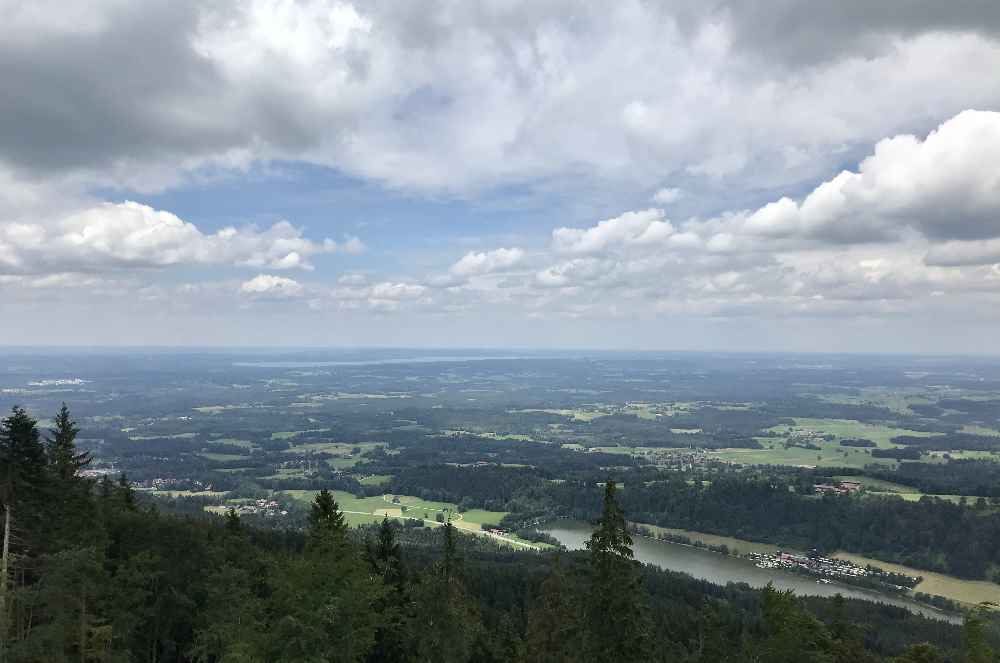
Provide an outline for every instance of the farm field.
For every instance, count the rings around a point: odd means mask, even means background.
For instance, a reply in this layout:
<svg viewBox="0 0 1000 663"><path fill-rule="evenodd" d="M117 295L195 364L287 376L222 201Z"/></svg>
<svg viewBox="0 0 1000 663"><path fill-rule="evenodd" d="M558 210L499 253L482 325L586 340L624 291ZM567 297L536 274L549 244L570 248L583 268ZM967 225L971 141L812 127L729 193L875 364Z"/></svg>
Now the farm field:
<svg viewBox="0 0 1000 663"><path fill-rule="evenodd" d="M749 541L732 537L718 535L682 529L661 527L643 523L635 523L657 534L668 534L676 536L683 536L693 541L698 541L708 545L718 546L723 545L727 546L732 553L741 554L751 553L773 554L779 549L777 545ZM781 549L790 552L798 552L788 548Z"/></svg>
<svg viewBox="0 0 1000 663"><path fill-rule="evenodd" d="M1000 605L1000 584L984 581L965 580L946 575L886 562L838 550L833 556L863 566L869 564L894 572L923 577L922 581L917 585L914 591L940 596L969 605L985 602L990 602Z"/></svg>
<svg viewBox="0 0 1000 663"><path fill-rule="evenodd" d="M487 536L481 526L485 524L498 524L507 513L473 509L460 513L454 503L427 501L413 496L389 495L361 498L342 491L332 491L350 526L379 522L385 517L400 519L405 518L419 519L431 526L438 526L437 515L441 515L443 519L450 520L457 529L473 534ZM311 503L318 491L312 490L287 490L282 493L304 503ZM537 549L540 545L524 541L513 535L502 537L496 537L512 545Z"/></svg>
<svg viewBox="0 0 1000 663"><path fill-rule="evenodd" d="M769 429L776 437L760 437L754 438L763 445L765 449L750 449L732 448L709 452L720 460L744 464L768 464L801 467L848 467L861 469L870 464L878 464L894 467L897 463L896 459L874 457L864 448L841 446L838 440L852 438L870 439L879 448L894 448L900 446L890 443L893 437L904 435L926 437L934 434L879 424L871 424L853 420L837 419L795 418L795 426L776 426ZM805 440L819 449L809 449L798 446L785 447L785 442L793 437ZM826 440L821 437L829 435L835 436L833 440ZM941 461L940 457L932 457L932 461Z"/></svg>

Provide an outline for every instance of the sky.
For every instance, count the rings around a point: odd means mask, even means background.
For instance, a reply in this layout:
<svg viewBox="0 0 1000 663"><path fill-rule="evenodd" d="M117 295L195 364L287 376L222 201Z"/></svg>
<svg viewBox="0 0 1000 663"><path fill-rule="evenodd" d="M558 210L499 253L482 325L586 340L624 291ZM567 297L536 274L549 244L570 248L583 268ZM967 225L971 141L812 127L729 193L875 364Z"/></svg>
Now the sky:
<svg viewBox="0 0 1000 663"><path fill-rule="evenodd" d="M369 346L864 352L1000 353L1000 4L992 0L846 0L823 4L803 0L525 1L334 2L330 0L0 1L0 345Z"/></svg>

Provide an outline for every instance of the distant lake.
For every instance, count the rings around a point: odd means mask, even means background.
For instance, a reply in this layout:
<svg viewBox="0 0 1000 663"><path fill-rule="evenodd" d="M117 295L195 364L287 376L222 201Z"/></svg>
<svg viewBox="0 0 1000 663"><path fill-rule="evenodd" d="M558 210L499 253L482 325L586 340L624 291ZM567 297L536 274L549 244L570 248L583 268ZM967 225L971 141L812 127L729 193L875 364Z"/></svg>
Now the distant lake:
<svg viewBox="0 0 1000 663"><path fill-rule="evenodd" d="M460 356L426 356L357 360L329 361L253 361L233 362L233 366L267 368L287 368L291 369L302 368L396 364L462 362L496 360L509 360L536 359L540 357L502 356L484 356L480 355Z"/></svg>
<svg viewBox="0 0 1000 663"><path fill-rule="evenodd" d="M798 595L810 595L828 597L840 594L847 598L854 598L902 607L925 616L954 623L962 623L960 618L899 596L837 583L819 583L809 577L775 569L760 569L747 559L723 555L705 549L642 537L634 537L633 547L636 559L668 570L681 572L720 585L731 583L744 583L756 588L762 588L770 582L779 590L793 590ZM560 520L540 528L571 550L584 549L593 528L585 522Z"/></svg>

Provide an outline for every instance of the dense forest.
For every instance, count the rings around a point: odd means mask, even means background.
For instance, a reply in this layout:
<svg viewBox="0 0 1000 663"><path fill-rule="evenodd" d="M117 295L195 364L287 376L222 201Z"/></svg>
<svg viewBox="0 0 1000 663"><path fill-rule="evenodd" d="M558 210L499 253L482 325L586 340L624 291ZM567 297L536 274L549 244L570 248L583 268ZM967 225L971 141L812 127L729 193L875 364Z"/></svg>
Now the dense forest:
<svg viewBox="0 0 1000 663"><path fill-rule="evenodd" d="M232 510L225 518L190 519L143 506L124 477L95 482L79 475L90 459L75 447L77 428L65 406L45 437L29 414L18 407L0 423L0 496L4 508L3 581L0 585L0 662L102 661L183 662L445 661L771 661L776 662L955 661L982 663L996 660L997 628L987 615L970 614L962 628L930 620L893 608L858 601L801 599L769 588L759 591L742 586L720 587L642 566L634 560L623 505L637 500L638 491L606 481L597 497L597 525L584 553L537 555L487 548L482 540L461 536L449 523L434 529L402 527L386 519L377 529L350 530L329 491L318 493L302 530L259 530L246 526Z"/></svg>

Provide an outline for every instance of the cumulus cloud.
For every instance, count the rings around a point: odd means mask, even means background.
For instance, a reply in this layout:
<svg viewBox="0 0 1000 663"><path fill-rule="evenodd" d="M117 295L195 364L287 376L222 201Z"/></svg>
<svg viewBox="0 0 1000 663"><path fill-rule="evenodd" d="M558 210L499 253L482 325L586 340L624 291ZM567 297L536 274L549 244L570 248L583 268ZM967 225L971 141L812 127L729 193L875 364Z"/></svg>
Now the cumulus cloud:
<svg viewBox="0 0 1000 663"><path fill-rule="evenodd" d="M450 267L450 273L455 276L465 278L505 271L517 266L523 261L525 253L521 248L499 248L490 251L480 252L469 252Z"/></svg>
<svg viewBox="0 0 1000 663"><path fill-rule="evenodd" d="M303 286L298 282L290 278L266 274L260 274L240 284L240 292L244 295L272 298L285 298L302 296L304 290Z"/></svg>
<svg viewBox="0 0 1000 663"><path fill-rule="evenodd" d="M71 214L54 224L12 222L0 225L0 273L32 273L81 271L92 272L133 268L157 268L186 264L214 264L285 269L311 269L310 257L340 250L355 252L360 249L360 241L352 238L343 246L329 239L317 242L305 238L300 230L284 220L262 230L252 227L226 227L214 233L204 233L196 226L170 213L133 202L106 203Z"/></svg>
<svg viewBox="0 0 1000 663"><path fill-rule="evenodd" d="M1000 113L968 110L948 120L922 140L912 135L902 135L880 141L871 156L862 161L857 172L845 171L820 185L799 204L787 197L765 206L750 215L744 226L749 232L772 237L796 236L852 242L894 238L904 229L914 230L934 240L951 239L982 239L1000 236Z"/></svg>
<svg viewBox="0 0 1000 663"><path fill-rule="evenodd" d="M673 234L674 228L666 218L662 209L648 209L640 211L627 212L617 217L599 222L596 226L587 229L569 228L557 228L552 233L553 245L558 252L583 254L599 252L614 246L639 246L660 243Z"/></svg>

